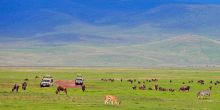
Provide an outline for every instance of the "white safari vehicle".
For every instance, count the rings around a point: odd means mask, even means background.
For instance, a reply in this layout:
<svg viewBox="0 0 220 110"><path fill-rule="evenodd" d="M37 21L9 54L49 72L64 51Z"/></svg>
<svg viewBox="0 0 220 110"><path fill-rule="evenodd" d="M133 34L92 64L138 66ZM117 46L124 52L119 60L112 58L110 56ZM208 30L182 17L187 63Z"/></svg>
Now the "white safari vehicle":
<svg viewBox="0 0 220 110"><path fill-rule="evenodd" d="M49 87L53 85L53 77L50 76L50 75L47 75L43 76L43 77L41 81L40 86L41 87Z"/></svg>
<svg viewBox="0 0 220 110"><path fill-rule="evenodd" d="M83 83L84 79L83 79L82 75L77 75L76 79L75 80L75 85L83 85Z"/></svg>

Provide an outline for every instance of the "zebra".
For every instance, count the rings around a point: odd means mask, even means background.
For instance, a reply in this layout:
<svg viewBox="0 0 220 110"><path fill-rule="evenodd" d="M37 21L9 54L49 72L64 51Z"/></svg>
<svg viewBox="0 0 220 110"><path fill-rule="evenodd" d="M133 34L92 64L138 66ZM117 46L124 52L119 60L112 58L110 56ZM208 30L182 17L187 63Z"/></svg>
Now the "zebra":
<svg viewBox="0 0 220 110"><path fill-rule="evenodd" d="M200 98L206 96L210 96L211 92L210 90L202 90L197 93L197 97Z"/></svg>

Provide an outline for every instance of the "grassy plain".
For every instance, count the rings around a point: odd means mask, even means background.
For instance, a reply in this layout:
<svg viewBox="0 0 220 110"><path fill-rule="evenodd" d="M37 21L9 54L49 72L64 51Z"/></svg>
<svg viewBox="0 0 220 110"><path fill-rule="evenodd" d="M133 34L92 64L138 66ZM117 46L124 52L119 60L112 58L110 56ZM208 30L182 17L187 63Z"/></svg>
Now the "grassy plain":
<svg viewBox="0 0 220 110"><path fill-rule="evenodd" d="M209 84L209 81L214 80L212 81L220 80L220 69L209 68L209 69L170 68L143 69L133 68L69 68L71 67L55 68L19 68L12 67L14 68L0 67L0 110L63 110L61 109L70 110L112 110L116 109L129 110L220 110L220 85ZM39 85L41 79L35 79L35 76L42 76L46 74L50 74L57 80L67 80L75 78L77 74L81 74L85 77L86 91L84 93L78 88L74 88L68 89L68 96L63 93L57 95L55 94L56 86L48 88L40 88ZM153 78L156 78L160 80L157 82L146 82L146 87L153 87L155 83L163 87L177 89L183 85L182 82L187 82L194 79L194 83L188 84L191 88L190 92L164 92L145 90L132 90L131 87L135 84L131 84L124 80L131 79L136 79L142 81ZM122 103L118 106L104 105L104 95L111 94L117 96ZM20 89L18 93L11 93L12 84L17 83L21 84L25 78L29 78L27 91L24 91ZM209 89L207 88L212 85L213 87L210 98L204 99L198 99L195 94L200 90ZM114 82L104 82L100 80L102 78L113 78L117 80ZM195 82L200 79L202 79L206 81L205 85L200 85ZM118 81L122 78L123 82ZM169 83L170 78L173 82Z"/></svg>

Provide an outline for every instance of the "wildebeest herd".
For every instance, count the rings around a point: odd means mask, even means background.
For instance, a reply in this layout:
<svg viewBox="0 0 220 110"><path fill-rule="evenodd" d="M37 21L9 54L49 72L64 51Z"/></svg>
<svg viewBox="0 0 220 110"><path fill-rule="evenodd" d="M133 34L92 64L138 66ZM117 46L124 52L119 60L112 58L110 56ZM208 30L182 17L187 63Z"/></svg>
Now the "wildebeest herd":
<svg viewBox="0 0 220 110"><path fill-rule="evenodd" d="M182 82L183 86L182 86L178 88L166 88L159 86L158 82L159 80L155 78L151 79L147 79L143 81L139 81L136 79L126 79L127 82L133 85L133 86L130 87L134 90L140 89L138 90L148 90L163 91L176 92L174 91L178 92L176 91L185 92L189 92L191 88L190 83L194 83L193 79L186 82ZM197 92L196 96L199 98L206 98L210 96L211 95L211 91L213 87L212 84L216 85L220 84L220 81L209 81L211 82L206 82L210 85L207 89L199 91L200 92ZM101 81L109 82L113 82L117 79L109 78L102 78ZM205 83L205 81L203 80L199 80L195 82L200 85L204 85ZM152 87L148 87L146 86L146 82L148 82L152 84L154 84L154 86ZM169 80L169 83L173 83L173 80ZM124 82L123 81L122 77L120 80L119 78L120 82ZM152 83L153 82L155 83Z"/></svg>

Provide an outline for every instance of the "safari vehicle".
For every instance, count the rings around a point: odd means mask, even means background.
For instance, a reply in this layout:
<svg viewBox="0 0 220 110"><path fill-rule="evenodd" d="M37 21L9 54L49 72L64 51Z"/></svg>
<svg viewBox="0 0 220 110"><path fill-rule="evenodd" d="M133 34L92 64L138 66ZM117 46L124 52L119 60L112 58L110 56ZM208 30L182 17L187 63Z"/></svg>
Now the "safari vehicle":
<svg viewBox="0 0 220 110"><path fill-rule="evenodd" d="M77 75L77 76L75 80L75 85L83 85L83 77L81 75Z"/></svg>
<svg viewBox="0 0 220 110"><path fill-rule="evenodd" d="M44 75L41 81L40 86L41 87L49 87L53 85L53 82L54 78L53 77L49 75L45 75L45 77Z"/></svg>
<svg viewBox="0 0 220 110"><path fill-rule="evenodd" d="M43 76L43 79L42 80L45 78L51 79L52 84L54 79L51 75L47 75Z"/></svg>
<svg viewBox="0 0 220 110"><path fill-rule="evenodd" d="M49 87L53 85L52 79L48 78L43 78L40 84L40 87Z"/></svg>

